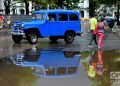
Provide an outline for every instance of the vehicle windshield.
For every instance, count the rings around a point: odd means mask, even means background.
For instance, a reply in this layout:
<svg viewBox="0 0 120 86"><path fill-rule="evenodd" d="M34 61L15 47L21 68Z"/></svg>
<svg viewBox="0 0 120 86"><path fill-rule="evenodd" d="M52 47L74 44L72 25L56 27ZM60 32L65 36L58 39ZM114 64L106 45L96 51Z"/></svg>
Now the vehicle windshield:
<svg viewBox="0 0 120 86"><path fill-rule="evenodd" d="M43 20L41 21L45 20L45 14L33 14L33 15L32 19L37 20Z"/></svg>

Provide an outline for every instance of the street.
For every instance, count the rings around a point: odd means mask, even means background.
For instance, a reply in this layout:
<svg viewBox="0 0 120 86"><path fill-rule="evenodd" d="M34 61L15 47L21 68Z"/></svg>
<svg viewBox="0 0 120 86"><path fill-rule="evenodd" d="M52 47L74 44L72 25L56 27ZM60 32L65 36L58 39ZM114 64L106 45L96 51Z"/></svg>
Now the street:
<svg viewBox="0 0 120 86"><path fill-rule="evenodd" d="M116 73L120 73L120 67L119 69L120 61L120 35L118 34L109 33L109 34L105 36L103 43L104 45L103 49L98 49L95 45L91 48L88 47L89 39L89 35L87 31L88 26L88 22L82 21L82 29L83 33L81 37L77 36L72 44L66 44L63 40L59 40L55 43L51 43L49 39L48 38L40 39L36 45L31 45L25 40L23 40L20 44L16 44L12 41L11 36L9 31L7 32L1 32L0 39L0 62L1 66L0 73L0 86L118 86L120 85L119 80L116 76L111 74ZM46 74L41 73L42 69L39 70L40 67L44 69L44 71L47 71ZM48 78L47 75L51 75ZM114 81L118 79L118 82ZM61 63L64 62L66 63ZM69 75L71 76L66 76Z"/></svg>
<svg viewBox="0 0 120 86"><path fill-rule="evenodd" d="M0 54L1 54L0 58L2 58L24 50L35 46L39 46L41 48L57 48L62 47L63 49L63 51L81 51L79 52L84 51L88 51L91 49L88 47L89 39L89 35L87 31L88 26L87 22L83 21L81 25L82 25L82 29L83 33L81 37L77 36L72 44L65 44L64 40L60 39L57 43L51 43L49 39L47 38L40 38L37 44L35 45L31 45L26 41L28 40L24 40L19 44L15 44L12 39L10 32L11 31L4 31L4 30L0 32L0 41L1 39L0 46ZM104 43L104 47L103 50L107 50L120 49L120 35L116 34L108 34L108 36L105 36L103 43ZM97 49L97 47L92 47L95 48Z"/></svg>

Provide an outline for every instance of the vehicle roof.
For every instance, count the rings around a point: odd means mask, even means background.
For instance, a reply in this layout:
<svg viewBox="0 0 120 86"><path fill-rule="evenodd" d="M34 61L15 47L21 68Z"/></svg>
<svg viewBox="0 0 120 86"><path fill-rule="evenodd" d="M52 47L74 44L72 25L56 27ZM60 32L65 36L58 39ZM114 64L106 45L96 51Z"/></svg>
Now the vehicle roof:
<svg viewBox="0 0 120 86"><path fill-rule="evenodd" d="M59 9L55 10L40 10L32 12L35 14L36 13L48 13L52 12L63 13L63 12L66 13L79 13L77 11L73 10L66 10L62 9Z"/></svg>

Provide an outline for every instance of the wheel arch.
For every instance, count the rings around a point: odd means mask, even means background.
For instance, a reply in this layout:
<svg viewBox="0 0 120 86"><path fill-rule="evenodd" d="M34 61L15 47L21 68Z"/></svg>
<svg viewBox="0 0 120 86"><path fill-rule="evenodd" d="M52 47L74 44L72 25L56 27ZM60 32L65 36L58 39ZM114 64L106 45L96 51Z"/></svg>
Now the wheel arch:
<svg viewBox="0 0 120 86"><path fill-rule="evenodd" d="M75 37L76 34L74 30L66 30L64 34L64 35L69 32L72 32L74 35Z"/></svg>
<svg viewBox="0 0 120 86"><path fill-rule="evenodd" d="M25 35L27 35L27 33L31 32L35 32L37 35L37 37L41 37L41 34L38 28L29 28L24 30Z"/></svg>

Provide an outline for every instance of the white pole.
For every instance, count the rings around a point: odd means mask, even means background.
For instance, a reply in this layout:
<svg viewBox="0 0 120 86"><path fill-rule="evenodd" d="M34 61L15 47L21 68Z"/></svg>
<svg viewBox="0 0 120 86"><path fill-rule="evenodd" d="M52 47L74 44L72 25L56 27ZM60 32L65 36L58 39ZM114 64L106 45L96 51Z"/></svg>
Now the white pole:
<svg viewBox="0 0 120 86"><path fill-rule="evenodd" d="M85 18L89 18L89 9L88 11L89 7L89 0L85 0L84 3L84 8L85 8L84 12L84 16Z"/></svg>
<svg viewBox="0 0 120 86"><path fill-rule="evenodd" d="M47 8L49 11L49 4L47 4Z"/></svg>

